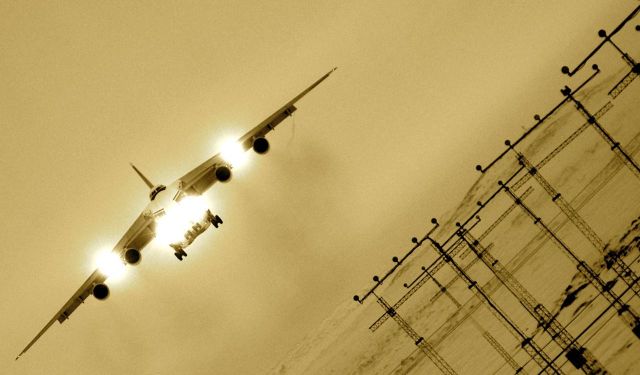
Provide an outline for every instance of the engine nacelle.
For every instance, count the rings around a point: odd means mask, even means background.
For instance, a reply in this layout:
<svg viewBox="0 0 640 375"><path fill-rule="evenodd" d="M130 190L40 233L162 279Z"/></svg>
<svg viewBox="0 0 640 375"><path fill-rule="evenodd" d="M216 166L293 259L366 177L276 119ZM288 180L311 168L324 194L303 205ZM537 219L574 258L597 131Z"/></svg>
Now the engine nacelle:
<svg viewBox="0 0 640 375"><path fill-rule="evenodd" d="M231 171L230 167L226 165L221 165L216 168L215 173L216 179L221 182L226 182L230 179L232 174Z"/></svg>
<svg viewBox="0 0 640 375"><path fill-rule="evenodd" d="M269 143L267 139L263 137L259 137L254 139L253 144L253 149L256 153L261 154L265 154L268 152L269 148Z"/></svg>
<svg viewBox="0 0 640 375"><path fill-rule="evenodd" d="M108 298L109 294L109 289L107 285L100 283L93 286L92 293L96 299L100 300L104 300Z"/></svg>
<svg viewBox="0 0 640 375"><path fill-rule="evenodd" d="M134 248L131 248L125 251L124 258L128 265L137 265L141 260L141 254L139 250Z"/></svg>

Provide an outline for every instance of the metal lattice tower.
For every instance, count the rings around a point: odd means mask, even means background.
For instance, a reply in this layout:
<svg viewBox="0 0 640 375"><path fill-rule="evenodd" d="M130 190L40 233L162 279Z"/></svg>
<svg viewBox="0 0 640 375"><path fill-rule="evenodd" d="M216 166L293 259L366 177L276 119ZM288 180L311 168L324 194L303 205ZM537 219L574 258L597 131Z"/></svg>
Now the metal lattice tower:
<svg viewBox="0 0 640 375"><path fill-rule="evenodd" d="M494 349L498 354L502 356L506 363L510 365L514 369L516 373L524 373L523 367L519 365L502 345L485 329L471 316L471 322L477 330L481 333L483 337ZM462 305L439 281L425 269L425 271L429 277L433 280L438 287L454 304L458 310L462 308Z"/></svg>
<svg viewBox="0 0 640 375"><path fill-rule="evenodd" d="M604 374L606 371L603 366L588 349L580 346L562 324L558 322L547 308L536 300L520 282L485 248L467 231L460 230L458 234L472 251L484 263L538 323L549 335L553 341L557 343L563 351L567 352L567 357L572 364L577 368L582 370L586 374Z"/></svg>
<svg viewBox="0 0 640 375"><path fill-rule="evenodd" d="M521 153L513 149L511 149L515 152L520 163L525 167L529 174L533 176L551 198L553 202L564 214L592 244L597 250L605 256L605 260L609 260L608 263L614 271L628 286L632 286L632 290L637 297L640 292L640 286L633 281L638 277L633 270L619 257L607 257L605 247L603 242L595 232L564 197L545 179L537 168Z"/></svg>
<svg viewBox="0 0 640 375"><path fill-rule="evenodd" d="M521 346L542 369L540 373L562 373L556 360L565 354L569 361L587 373L598 374L607 373L589 351L576 342L609 310L615 308L624 321L632 328L634 334L640 338L640 318L621 298L629 291L639 294L638 280L631 268L613 253L605 254L605 263L623 279L628 286L623 293L612 293L614 282L605 283L586 262L578 258L554 232L522 202L527 194L517 197L514 193L533 176L569 220L558 217L561 221L556 223L552 220L549 225L559 228L571 221L590 242L602 253L606 252L603 242L577 211L606 184L606 180L625 165L640 180L640 166L597 121L614 106L609 101L593 115L574 96L601 71L593 64L594 73L573 91L565 86L561 93L566 97L544 117L534 116L537 123L526 131L515 141L514 146L538 129L545 121L567 103L572 103L587 121L534 167L529 161L521 160L522 167L513 175L484 204L478 203L480 209L504 189L515 202L485 233L491 232L518 204L541 230L524 248L531 254L541 248L549 239L558 247L565 251L577 266L579 272L610 303L606 310L576 337L572 337L551 312L535 300L531 295L500 262L493 258L489 250L491 245L483 246L470 233L467 224L478 211L458 227L462 235L458 236L454 233L440 244L431 237L429 233L420 240L412 239L415 245L402 259L394 258L395 265L382 278L374 276L375 286L361 298L357 294L353 299L360 304L369 296L375 296L384 313L370 328L373 332L391 317L444 374L455 373L435 350L437 343L433 340L428 343L397 313L397 309L431 278L440 289L430 300L434 301L445 293L458 309L449 319L464 315L461 322L470 317L473 324L481 331L483 336L517 373L523 370L494 338L475 321L471 315L481 305L471 299L462 305L446 290L457 278L443 286L435 277L435 273L447 262L474 294L499 320L515 337L521 339ZM570 204L537 172L590 126L605 140L621 163L611 161L591 186L586 186ZM528 337L515 324L492 300L489 294L500 287L499 280L507 287L534 317L539 324L563 350L552 360L533 340L535 333ZM422 268L424 272L409 285L405 284L408 291L393 307L375 293L376 288L381 286L426 239L441 254L431 266ZM602 29L598 33L603 40L572 72L568 67L562 67L562 73L572 76L594 56L603 45L612 46L620 53L624 62L632 69L607 93L614 99L640 75L640 65L627 53L621 50L612 39L625 25L640 13L639 5L609 35ZM494 272L495 277L481 288L466 272L480 259ZM524 254L518 254L510 263L509 269L514 272L526 262ZM477 170L484 173L508 153L508 148L486 167L476 166ZM477 256L462 268L453 258L463 259L473 251ZM461 324L449 322L444 330L442 340ZM528 172L513 185L512 180L526 167ZM636 24L636 30L640 32L640 26Z"/></svg>
<svg viewBox="0 0 640 375"><path fill-rule="evenodd" d="M410 286L404 285L410 289L392 306L395 312L401 306L423 286L429 279L428 277L421 277L424 275L424 271ZM386 313L382 314L369 328L374 333L390 316ZM427 268L431 273L435 273L443 267L444 263L443 258L440 258L435 261ZM447 251L452 256L454 256L465 247L457 240ZM418 241L415 239L416 246L420 246L423 241ZM398 263L396 257L393 262Z"/></svg>
<svg viewBox="0 0 640 375"><path fill-rule="evenodd" d="M640 13L640 6L638 6L615 28L609 33L602 29L598 31L598 36L604 39L598 44L593 51L586 56L573 70L570 70L568 66L563 66L561 69L562 73L571 77L585 65L604 45L608 43L615 48L620 55L622 59L631 69L614 87L608 94L613 98L615 98L637 77L640 72L640 64L636 63L629 53L623 51L612 39L619 31L623 29L628 22L635 18L638 13ZM597 69L597 65L593 65L594 69ZM636 29L638 32L638 25L636 25Z"/></svg>
<svg viewBox="0 0 640 375"><path fill-rule="evenodd" d="M513 203L495 220L492 223L479 237L480 240L482 240L494 230L516 207L515 203ZM525 199L527 197L532 193L534 189L532 187L528 187L521 195L521 199ZM461 254L460 258L463 259L471 252L468 248ZM480 205L480 202L477 203Z"/></svg>
<svg viewBox="0 0 640 375"><path fill-rule="evenodd" d="M524 211L529 216L545 235L547 235L557 247L565 251L569 258L575 262L578 270L596 289L600 294L616 308L621 318L633 331L640 339L637 326L640 326L640 320L637 313L628 305L622 302L616 294L611 290L611 286L604 282L594 270L585 262L576 256L574 252L546 225L540 217L536 216L530 208L512 192L510 188L501 182L498 182L504 190Z"/></svg>
<svg viewBox="0 0 640 375"><path fill-rule="evenodd" d="M481 301L488 306L490 310L516 338L522 340L521 345L533 360L538 364L542 371L548 374L563 374L562 370L556 365L536 342L531 337L527 337L524 333L507 315L478 284L475 280L471 279L467 273L448 255L439 243L428 236L435 250L443 256L445 260L461 278L467 283L470 290L475 289L474 295Z"/></svg>
<svg viewBox="0 0 640 375"><path fill-rule="evenodd" d="M625 52L615 43L613 41L611 38L612 35L607 35L606 31L602 29L598 31L598 35L603 38L604 38L604 42L608 42L610 44L621 54L621 58L627 63L627 65L633 69L637 69L637 64L633 58L629 54Z"/></svg>
<svg viewBox="0 0 640 375"><path fill-rule="evenodd" d="M409 325L387 302L383 297L374 294L379 305L384 309L386 313L393 318L396 322L414 342L417 347L420 348L441 372L446 375L457 375L457 373L437 352L434 347L430 344Z"/></svg>
<svg viewBox="0 0 640 375"><path fill-rule="evenodd" d="M640 167L637 163L621 146L602 126L597 120L584 106L584 105L573 96L569 87L565 86L561 91L569 100L573 102L576 108L587 120L594 128L599 135L611 146L611 149L629 169L636 177L640 179Z"/></svg>
<svg viewBox="0 0 640 375"><path fill-rule="evenodd" d="M518 206L514 203L507 208L478 238L481 240L488 236L514 209ZM478 259L475 258L462 267L465 272L477 263ZM525 191L521 196L521 199L524 199L530 195L534 188L528 187ZM458 279L458 277L455 277L445 284L445 288L450 288ZM430 302L434 302L443 294L442 291L438 291L431 299ZM470 251L467 247L465 251L459 256L463 260L466 256L466 252ZM466 247L459 242L457 242L458 246ZM491 243L488 247L492 246ZM477 203L480 205L480 202Z"/></svg>
<svg viewBox="0 0 640 375"><path fill-rule="evenodd" d="M637 68L638 64L635 69L631 69L614 87L608 94L614 99L618 97L630 84L634 80L638 77L639 69Z"/></svg>
<svg viewBox="0 0 640 375"><path fill-rule="evenodd" d="M423 266L423 273L426 276L421 275L413 282L411 288L399 301L395 303L393 307L389 305L387 301L380 297L378 303L385 306L385 313L369 327L372 332L376 331L390 316L404 329L409 328L405 321L400 321L397 319L402 319L397 312L397 308L403 304L423 285L432 277L441 292L445 289L429 272L427 268ZM483 337L505 360L518 373L525 373L522 368L515 361L511 356L491 334L480 327L478 323L474 321L475 325L481 330ZM461 241L457 241L451 246L449 254L457 254L463 247ZM441 268L444 263L441 258L439 262L434 262L431 267L436 271ZM448 294L458 309L461 305L454 297ZM495 224L482 234L488 235L495 226ZM409 336L415 339L413 333L408 332ZM406 283L404 287L409 287ZM374 293L377 298L378 296Z"/></svg>
<svg viewBox="0 0 640 375"><path fill-rule="evenodd" d="M428 277L423 277L409 289L392 307L394 311L395 311L413 296L429 279ZM386 312L377 319L369 328L373 333L391 316ZM439 260L429 267L434 273L441 269L445 261ZM457 243L452 246L450 253L454 257L463 247L461 244Z"/></svg>
<svg viewBox="0 0 640 375"><path fill-rule="evenodd" d="M571 143L591 125L589 122L585 122L559 145L547 155L534 167L539 170L554 158L565 148ZM512 185L512 189L515 191L519 190L522 185L529 181L532 176L529 173L520 178ZM613 106L612 102L608 102L593 115L596 119L600 118L610 110ZM509 148L515 147L515 144L508 143Z"/></svg>
<svg viewBox="0 0 640 375"><path fill-rule="evenodd" d="M404 286L410 289L392 306L395 311L401 306L423 286L429 279L424 271L420 276L409 285ZM516 205L512 204L478 237L482 239L486 237L515 209ZM462 241L458 240L451 245L447 252L452 257L457 255L461 250L466 249ZM429 272L433 275L443 267L444 263L444 258L439 258L424 270ZM377 319L374 323L370 325L369 329L374 333L390 316L385 313ZM441 289L429 301L433 303L443 294ZM478 259L474 259L464 267L465 271L476 263ZM534 189L528 188L522 195L522 199L528 196ZM456 277L446 284L447 289L458 279ZM477 206L483 206L479 201Z"/></svg>

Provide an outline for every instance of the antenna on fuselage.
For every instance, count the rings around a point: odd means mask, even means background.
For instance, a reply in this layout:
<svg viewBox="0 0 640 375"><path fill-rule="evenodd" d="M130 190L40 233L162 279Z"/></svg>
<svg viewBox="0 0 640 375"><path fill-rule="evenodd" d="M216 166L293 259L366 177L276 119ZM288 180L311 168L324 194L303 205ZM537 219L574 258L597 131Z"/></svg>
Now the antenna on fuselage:
<svg viewBox="0 0 640 375"><path fill-rule="evenodd" d="M130 163L131 166L138 175L145 183L150 189L152 189L154 188L154 184L147 178L141 173L133 163Z"/></svg>

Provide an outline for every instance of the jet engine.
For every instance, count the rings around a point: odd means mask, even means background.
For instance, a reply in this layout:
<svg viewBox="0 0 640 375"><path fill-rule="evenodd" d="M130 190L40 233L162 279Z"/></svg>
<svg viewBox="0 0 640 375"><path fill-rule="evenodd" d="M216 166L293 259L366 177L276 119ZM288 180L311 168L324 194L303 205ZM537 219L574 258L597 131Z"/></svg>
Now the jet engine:
<svg viewBox="0 0 640 375"><path fill-rule="evenodd" d="M232 174L231 171L230 167L226 165L221 165L216 168L215 173L216 179L221 182L226 182L230 179Z"/></svg>
<svg viewBox="0 0 640 375"><path fill-rule="evenodd" d="M141 260L141 254L139 250L134 248L131 248L125 251L124 258L128 265L137 265Z"/></svg>
<svg viewBox="0 0 640 375"><path fill-rule="evenodd" d="M96 299L100 300L104 300L108 298L109 294L109 289L107 285L100 283L99 283L93 286L92 293Z"/></svg>
<svg viewBox="0 0 640 375"><path fill-rule="evenodd" d="M263 137L259 137L254 139L253 144L253 149L256 153L261 154L265 154L268 152L269 148L269 143L267 139Z"/></svg>

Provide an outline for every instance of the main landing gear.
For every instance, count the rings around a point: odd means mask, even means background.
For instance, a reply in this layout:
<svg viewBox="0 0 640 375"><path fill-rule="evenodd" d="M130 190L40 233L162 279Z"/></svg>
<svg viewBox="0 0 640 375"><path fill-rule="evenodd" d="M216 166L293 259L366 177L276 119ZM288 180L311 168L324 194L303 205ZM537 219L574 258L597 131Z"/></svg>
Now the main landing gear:
<svg viewBox="0 0 640 375"><path fill-rule="evenodd" d="M217 215L212 214L210 210L206 210L206 215L202 221L195 223L189 231L185 235L183 241L177 242L169 245L175 250L174 254L178 260L182 261L188 254L183 250L187 247L201 234L208 228L210 224L217 228L223 223L222 219Z"/></svg>

